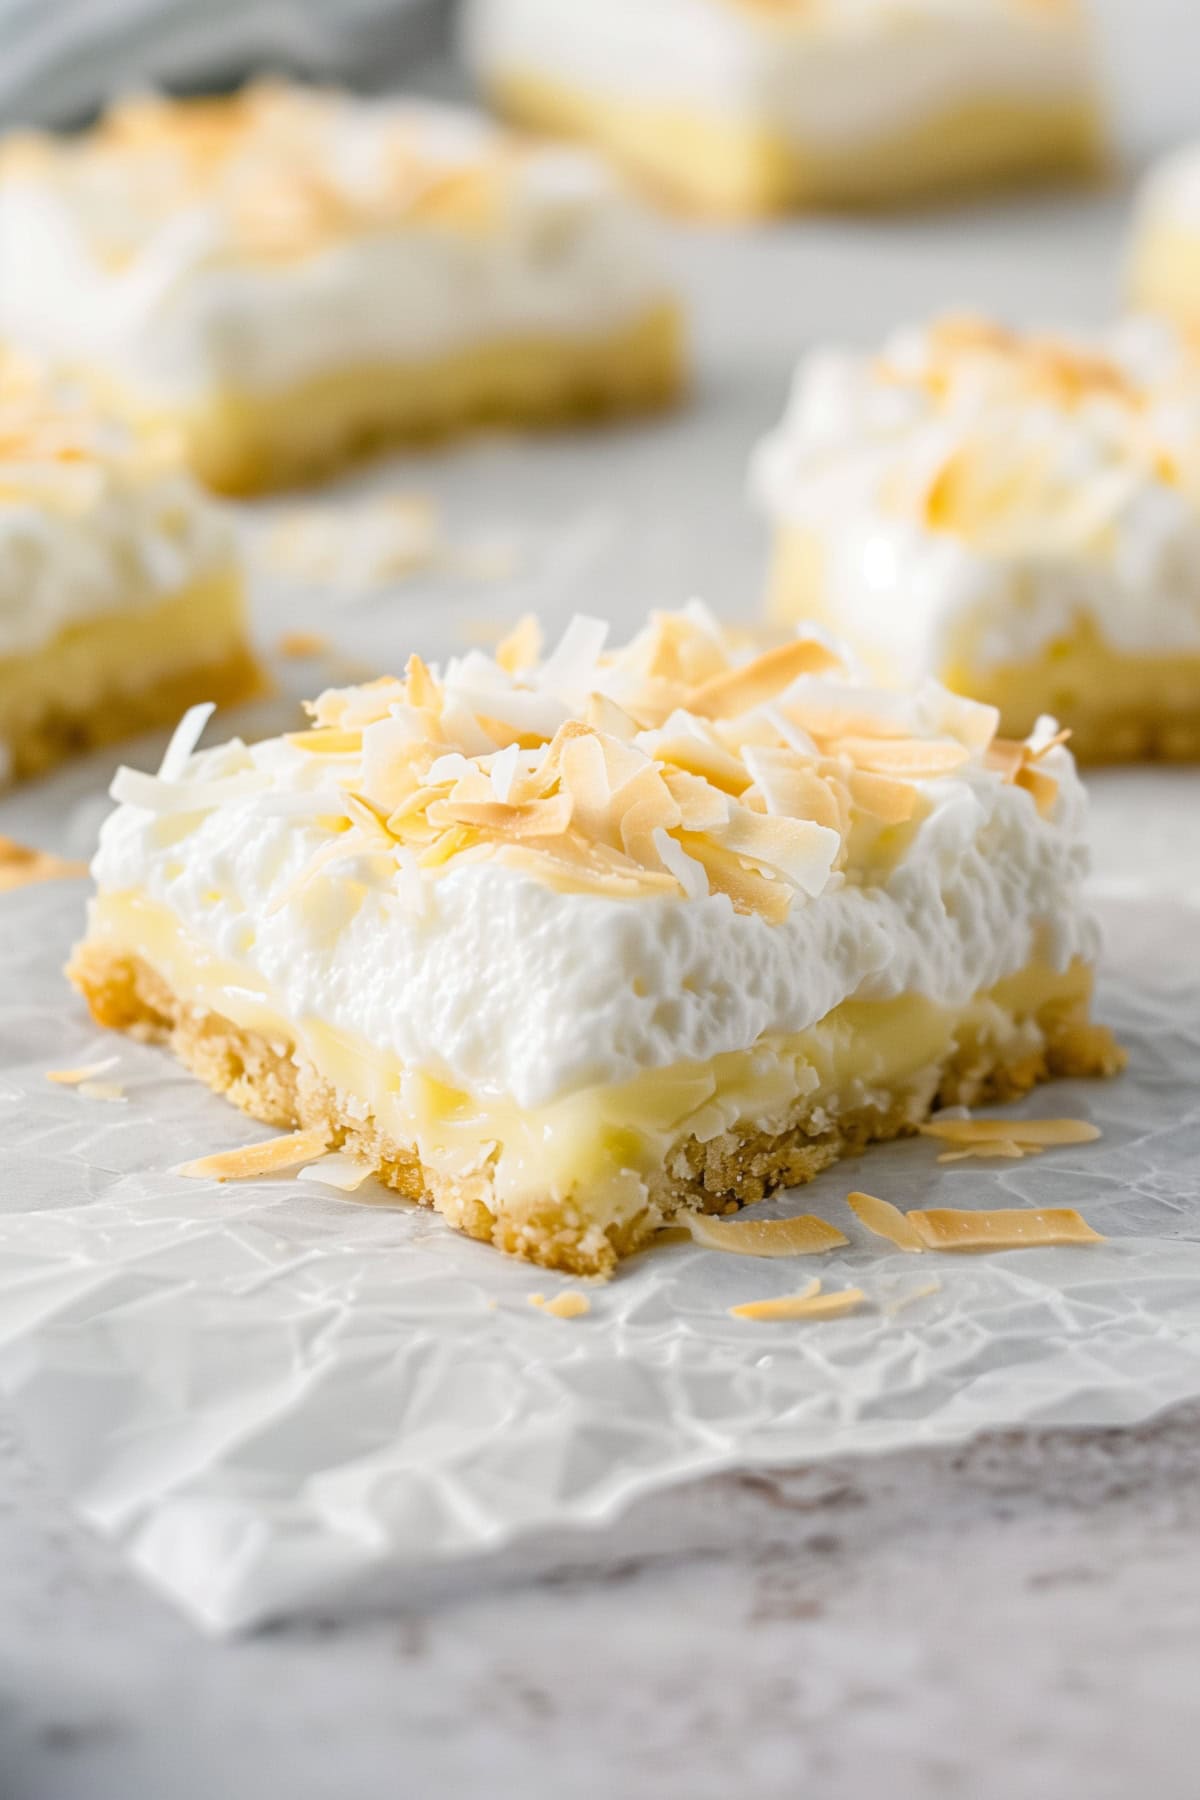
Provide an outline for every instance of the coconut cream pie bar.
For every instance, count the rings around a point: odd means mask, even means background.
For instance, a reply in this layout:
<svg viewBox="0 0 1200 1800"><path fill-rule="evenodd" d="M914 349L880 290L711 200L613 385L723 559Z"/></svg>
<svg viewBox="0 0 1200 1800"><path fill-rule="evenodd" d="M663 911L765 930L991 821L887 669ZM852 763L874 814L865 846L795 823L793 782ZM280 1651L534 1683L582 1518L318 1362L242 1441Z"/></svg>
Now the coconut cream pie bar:
<svg viewBox="0 0 1200 1800"><path fill-rule="evenodd" d="M1177 150L1153 169L1145 183L1136 205L1130 266L1131 297L1135 306L1168 315L1188 327L1200 327L1200 143Z"/></svg>
<svg viewBox="0 0 1200 1800"><path fill-rule="evenodd" d="M801 363L784 421L756 454L751 484L777 535L770 604L777 619L821 619L851 640L880 678L907 683L927 675L999 708L1007 735L1024 735L1042 713L1053 713L1072 729L1075 754L1094 761L1153 756L1185 760L1200 755L1200 361L1168 325L1131 319L1094 341L1017 334L981 319L957 318L897 334L877 352L818 351Z"/></svg>
<svg viewBox="0 0 1200 1800"><path fill-rule="evenodd" d="M21 136L0 152L0 331L96 378L125 411L176 427L200 476L230 493L270 488L326 470L368 443L414 439L482 421L531 425L668 402L681 381L680 320L636 210L604 168L584 153L523 147L470 114L428 103L360 99L288 86L255 86L229 99L174 101L142 98L120 105L93 131L77 138Z"/></svg>
<svg viewBox="0 0 1200 1800"><path fill-rule="evenodd" d="M502 110L521 121L589 136L676 197L701 208L748 215L795 205L890 203L983 182L1094 169L1103 160L1103 131L1088 28L1075 0L742 0L467 0L464 30L466 52L484 89Z"/></svg>
<svg viewBox="0 0 1200 1800"><path fill-rule="evenodd" d="M230 530L166 446L131 434L98 414L90 401L40 368L0 351L0 781L41 771L68 753L176 719L182 706L204 695L230 701L248 696L260 684L247 638L240 579Z"/></svg>
<svg viewBox="0 0 1200 1800"><path fill-rule="evenodd" d="M166 1042L201 1078L254 1115L361 1158L400 1194L435 1207L464 1232L550 1267L600 1274L681 1213L724 1210L809 1178L846 1151L914 1129L936 1103L1013 1096L1050 1074L1109 1072L1120 1060L1107 1031L1088 1022L1095 932L1084 898L1084 798L1070 756L1047 721L1026 744L996 739L996 714L928 683L903 695L862 685L820 639L802 635L756 650L697 606L657 616L626 647L607 651L604 625L578 618L546 658L528 620L491 656L475 650L439 670L412 656L404 676L320 695L308 730L248 747L239 740L194 753L203 711L186 717L157 776L121 770L93 869L98 889L70 973L100 1023Z"/></svg>

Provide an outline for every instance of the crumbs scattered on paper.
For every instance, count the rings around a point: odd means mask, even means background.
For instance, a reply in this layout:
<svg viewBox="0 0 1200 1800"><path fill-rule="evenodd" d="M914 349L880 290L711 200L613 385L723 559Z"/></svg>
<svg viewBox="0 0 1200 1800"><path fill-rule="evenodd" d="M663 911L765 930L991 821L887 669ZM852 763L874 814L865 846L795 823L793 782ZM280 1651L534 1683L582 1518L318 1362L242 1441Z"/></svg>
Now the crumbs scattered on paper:
<svg viewBox="0 0 1200 1800"><path fill-rule="evenodd" d="M582 1291L569 1289L561 1292L549 1300L540 1292L529 1295L529 1304L539 1310L560 1319L567 1320L587 1315L591 1309L591 1302Z"/></svg>
<svg viewBox="0 0 1200 1800"><path fill-rule="evenodd" d="M478 534L459 544L448 537L442 512L430 496L407 491L373 495L344 503L288 507L274 515L259 538L259 558L271 570L316 585L330 587L349 597L365 595L421 573L436 572L474 582L496 582L515 576L522 562L522 546L515 532L496 529ZM300 648L289 653L300 656L314 653ZM302 640L311 634L297 633L289 635Z"/></svg>

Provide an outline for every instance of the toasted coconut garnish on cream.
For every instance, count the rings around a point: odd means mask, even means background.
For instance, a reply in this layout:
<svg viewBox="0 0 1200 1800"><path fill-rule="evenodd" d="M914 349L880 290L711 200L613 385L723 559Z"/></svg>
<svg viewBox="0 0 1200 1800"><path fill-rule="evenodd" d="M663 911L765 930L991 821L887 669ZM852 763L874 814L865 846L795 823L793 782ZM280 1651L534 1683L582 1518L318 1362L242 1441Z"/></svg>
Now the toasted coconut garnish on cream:
<svg viewBox="0 0 1200 1800"><path fill-rule="evenodd" d="M324 1126L303 1129L256 1144L190 1161L176 1168L175 1173L188 1178L222 1181L256 1178L310 1163L327 1149L330 1136Z"/></svg>
<svg viewBox="0 0 1200 1800"><path fill-rule="evenodd" d="M705 1248L730 1253L770 1258L823 1254L848 1243L845 1233L812 1214L773 1220L734 1218L722 1221L707 1214L691 1213L684 1220L695 1242Z"/></svg>
<svg viewBox="0 0 1200 1800"><path fill-rule="evenodd" d="M861 1289L856 1288L823 1293L819 1281L794 1294L740 1304L729 1309L732 1317L758 1322L812 1321L840 1317L856 1310L865 1303L866 1296Z"/></svg>
<svg viewBox="0 0 1200 1800"><path fill-rule="evenodd" d="M970 760L971 751L965 746L951 740L883 739L845 737L835 740L830 749L848 758L860 770L907 780L936 778L956 771Z"/></svg>
<svg viewBox="0 0 1200 1800"><path fill-rule="evenodd" d="M421 886L465 858L500 861L558 889L619 897L728 898L736 910L778 924L840 877L905 853L900 828L925 817L924 784L997 760L994 711L927 684L913 696L862 685L847 677L837 654L816 638L794 638L759 650L694 603L677 614L657 614L629 645L610 649L602 621L577 617L543 660L535 622L523 619L492 657L478 646L438 668L413 654L403 675L324 692L309 708L313 727L283 740L316 764L315 781L289 763L281 782L247 752L188 771L208 710L194 711L157 778L121 770L113 794L166 820L238 800L329 834L271 898L274 913L340 865L355 862L354 880L389 881L419 913ZM998 757L1001 777L1028 785L1044 812L1057 786L1040 766L1055 727L1041 720L1036 739Z"/></svg>
<svg viewBox="0 0 1200 1800"><path fill-rule="evenodd" d="M906 1215L928 1250L977 1252L1063 1245L1097 1244L1105 1239L1092 1229L1074 1208L1028 1210L1000 1209L981 1211L937 1208L912 1211Z"/></svg>
<svg viewBox="0 0 1200 1800"><path fill-rule="evenodd" d="M796 639L764 652L749 663L724 670L700 685L686 699L686 709L701 718L724 719L738 717L775 699L801 675L819 673L841 667L840 659L817 639Z"/></svg>

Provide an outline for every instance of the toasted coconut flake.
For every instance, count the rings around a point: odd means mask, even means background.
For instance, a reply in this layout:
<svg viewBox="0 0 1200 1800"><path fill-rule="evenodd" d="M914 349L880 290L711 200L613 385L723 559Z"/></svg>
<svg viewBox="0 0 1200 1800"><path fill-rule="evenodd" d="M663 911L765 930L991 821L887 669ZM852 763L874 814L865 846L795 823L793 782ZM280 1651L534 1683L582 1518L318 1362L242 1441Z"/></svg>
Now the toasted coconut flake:
<svg viewBox="0 0 1200 1800"><path fill-rule="evenodd" d="M796 639L767 650L747 664L723 672L702 683L686 700L687 710L698 716L714 720L735 718L773 701L801 675L819 674L840 666L840 658L816 639Z"/></svg>
<svg viewBox="0 0 1200 1800"><path fill-rule="evenodd" d="M921 1134L943 1140L957 1146L984 1144L999 1141L1009 1141L1026 1146L1053 1147L1093 1142L1101 1136L1100 1129L1089 1121L1067 1118L1041 1118L1023 1119L952 1117L936 1116L919 1127Z"/></svg>
<svg viewBox="0 0 1200 1800"><path fill-rule="evenodd" d="M363 740L362 731L319 726L306 732L285 734L285 741L299 750L316 755L348 755L361 753Z"/></svg>
<svg viewBox="0 0 1200 1800"><path fill-rule="evenodd" d="M975 1211L946 1208L910 1211L908 1217L929 1250L975 1252L1104 1242L1102 1235L1094 1231L1074 1208L1028 1210L1010 1209Z"/></svg>
<svg viewBox="0 0 1200 1800"><path fill-rule="evenodd" d="M1038 761L1055 748L1064 745L1070 740L1072 733L1071 728L1062 728L1049 737L1031 742L1028 748L1028 759L1032 762Z"/></svg>
<svg viewBox="0 0 1200 1800"><path fill-rule="evenodd" d="M637 734L639 728L632 716L606 695L593 692L589 697L586 710L586 722L595 729L622 742L631 742Z"/></svg>
<svg viewBox="0 0 1200 1800"><path fill-rule="evenodd" d="M557 837L566 831L571 821L571 800L569 795L561 794L549 799L535 800L516 805L492 801L469 802L441 801L429 806L428 816L432 822L475 827L496 835L517 840L545 837Z"/></svg>
<svg viewBox="0 0 1200 1800"><path fill-rule="evenodd" d="M734 1306L730 1310L731 1316L755 1322L814 1321L840 1317L858 1309L866 1301L862 1289L855 1288L827 1293L813 1293L809 1288L796 1294Z"/></svg>
<svg viewBox="0 0 1200 1800"><path fill-rule="evenodd" d="M308 660L327 655L332 647L331 641L325 634L304 630L292 630L282 633L278 640L277 649L280 656L288 660Z"/></svg>
<svg viewBox="0 0 1200 1800"><path fill-rule="evenodd" d="M894 1316L923 1299L933 1296L942 1291L942 1283L935 1278L927 1282L918 1285L897 1296L886 1304L883 1309L888 1316Z"/></svg>
<svg viewBox="0 0 1200 1800"><path fill-rule="evenodd" d="M120 1083L86 1080L78 1084L76 1091L82 1097L89 1100L108 1103L125 1103L127 1098L124 1086Z"/></svg>
<svg viewBox="0 0 1200 1800"><path fill-rule="evenodd" d="M330 1151L317 1162L307 1164L298 1170L297 1179L308 1184L328 1187L344 1193L356 1192L375 1171L370 1162L342 1151Z"/></svg>
<svg viewBox="0 0 1200 1800"><path fill-rule="evenodd" d="M847 1195L847 1203L858 1219L871 1232L887 1240L906 1253L921 1253L925 1248L923 1240L905 1213L891 1203L864 1192L856 1191Z"/></svg>
<svg viewBox="0 0 1200 1800"><path fill-rule="evenodd" d="M184 774L188 761L195 750L206 726L216 709L213 702L201 702L187 709L176 726L160 764L158 772L159 779L168 782L179 780Z"/></svg>
<svg viewBox="0 0 1200 1800"><path fill-rule="evenodd" d="M1034 764L1026 763L1016 777L1016 785L1030 792L1040 816L1045 819L1052 817L1058 800L1059 788L1058 781Z"/></svg>
<svg viewBox="0 0 1200 1800"><path fill-rule="evenodd" d="M1036 1155L1041 1153L1036 1147L1025 1148L1011 1140L996 1140L941 1153L937 1158L938 1164L951 1164L970 1159L1004 1159L1015 1160L1022 1159L1027 1155Z"/></svg>
<svg viewBox="0 0 1200 1800"><path fill-rule="evenodd" d="M719 1220L707 1214L688 1214L686 1222L695 1242L704 1248L737 1254L771 1258L824 1254L848 1243L848 1237L828 1222L813 1215L801 1215L785 1219L743 1219Z"/></svg>
<svg viewBox="0 0 1200 1800"><path fill-rule="evenodd" d="M825 886L840 848L840 839L837 833L807 820L760 815L739 806L730 809L729 817L718 835L718 842L726 849L779 873L810 897L818 895Z"/></svg>
<svg viewBox="0 0 1200 1800"><path fill-rule="evenodd" d="M543 641L541 628L534 614L526 613L520 617L510 632L500 640L495 649L495 661L506 673L515 674L535 665L541 654Z"/></svg>
<svg viewBox="0 0 1200 1800"><path fill-rule="evenodd" d="M529 1296L530 1305L543 1312L559 1319L568 1320L584 1316L591 1312L591 1302L582 1291L568 1289L561 1292L548 1301L542 1293L534 1293Z"/></svg>
<svg viewBox="0 0 1200 1800"><path fill-rule="evenodd" d="M747 867L738 856L699 833L679 833L678 840L685 852L705 868L711 890L728 895L736 911L748 914L755 913L776 924L786 917L790 909L794 890L784 881L770 880Z"/></svg>
<svg viewBox="0 0 1200 1800"><path fill-rule="evenodd" d="M970 760L971 753L966 746L951 740L923 740L915 738L885 739L847 735L838 739L830 748L847 757L861 770L912 780L935 778L954 772Z"/></svg>
<svg viewBox="0 0 1200 1800"><path fill-rule="evenodd" d="M47 1071L45 1075L46 1080L56 1085L75 1086L94 1079L106 1073L117 1065L118 1057L113 1055L79 1067Z"/></svg>
<svg viewBox="0 0 1200 1800"><path fill-rule="evenodd" d="M68 861L53 854L26 846L9 837L0 835L0 892L10 891L22 886L58 879L64 879L86 874L87 868L85 863Z"/></svg>
<svg viewBox="0 0 1200 1800"><path fill-rule="evenodd" d="M681 827L686 831L709 832L718 829L726 822L729 810L729 798L702 777L669 765L662 770L663 781L679 809Z"/></svg>
<svg viewBox="0 0 1200 1800"><path fill-rule="evenodd" d="M405 672L408 703L417 708L437 712L441 705L441 695L440 690L427 665L419 655L414 653L409 657Z"/></svg>
<svg viewBox="0 0 1200 1800"><path fill-rule="evenodd" d="M303 1129L259 1143L193 1160L176 1168L175 1173L188 1178L222 1181L257 1178L311 1162L328 1148L328 1131L321 1126Z"/></svg>
<svg viewBox="0 0 1200 1800"><path fill-rule="evenodd" d="M907 823L912 819L918 799L917 789L910 783L892 776L854 769L849 776L849 790L853 806L888 825Z"/></svg>
<svg viewBox="0 0 1200 1800"><path fill-rule="evenodd" d="M984 755L985 766L1000 774L1005 782L1013 783L1026 763L1027 746L1019 741L997 738L991 742Z"/></svg>

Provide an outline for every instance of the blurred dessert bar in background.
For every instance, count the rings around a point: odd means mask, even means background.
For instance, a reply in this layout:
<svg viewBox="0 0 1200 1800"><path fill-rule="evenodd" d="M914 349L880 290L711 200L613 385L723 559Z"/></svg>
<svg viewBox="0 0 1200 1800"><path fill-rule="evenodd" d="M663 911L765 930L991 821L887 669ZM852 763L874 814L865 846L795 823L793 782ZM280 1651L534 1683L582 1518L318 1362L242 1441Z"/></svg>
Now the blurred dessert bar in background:
<svg viewBox="0 0 1200 1800"><path fill-rule="evenodd" d="M213 100L131 99L83 136L20 135L0 151L0 331L95 382L123 413L176 428L195 471L216 490L247 493L321 475L364 447L426 438L480 422L537 425L669 403L681 388L681 320L637 209L602 165L585 152L525 147L474 115L429 102L360 99L274 83Z"/></svg>
<svg viewBox="0 0 1200 1800"><path fill-rule="evenodd" d="M136 435L98 414L89 398L19 357L0 354L0 781L37 773L70 753L174 720L183 706L200 697L229 702L247 697L262 684L249 646L232 534L212 502L179 465L169 444Z"/></svg>
<svg viewBox="0 0 1200 1800"><path fill-rule="evenodd" d="M583 135L613 152L670 196L701 209L741 216L806 205L887 205L984 184L1094 172L1105 162L1105 130L1089 27L1075 0L725 0L466 0L464 50L485 92L503 113L535 127Z"/></svg>
<svg viewBox="0 0 1200 1800"><path fill-rule="evenodd" d="M735 1207L813 1176L843 1153L917 1128L935 1104L1015 1096L1051 1074L1111 1073L1122 1060L1108 1032L1089 1020L1095 930L1084 894L1086 804L1070 756L1047 721L1028 744L997 741L995 713L925 682L916 694L878 690L848 678L837 653L816 637L780 637L765 649L697 606L655 616L629 644L609 652L602 623L578 617L548 657L527 619L490 656L477 649L439 669L411 657L403 677L326 692L313 704L311 729L249 747L237 740L192 755L205 715L186 718L157 777L120 770L94 870L99 888L71 972L100 1023L165 1041L205 1082L257 1117L304 1133L278 1147L294 1163L334 1148L471 1235L550 1267L601 1275L672 1219ZM235 1152L187 1172L250 1173L265 1145L242 1167Z"/></svg>
<svg viewBox="0 0 1200 1800"><path fill-rule="evenodd" d="M1137 307L1165 313L1184 326L1200 331L1200 143L1174 152L1154 167L1143 185L1135 212L1129 276L1131 302Z"/></svg>
<svg viewBox="0 0 1200 1800"><path fill-rule="evenodd" d="M1023 335L976 318L946 318L926 328L898 332L877 352L819 350L801 362L783 421L756 453L750 484L776 535L769 607L777 620L820 620L848 640L879 679L904 683L929 675L1000 710L1005 733L1021 736L1046 712L1072 728L1075 754L1090 761L1200 757L1200 364L1183 338L1163 320L1131 319L1092 339Z"/></svg>

